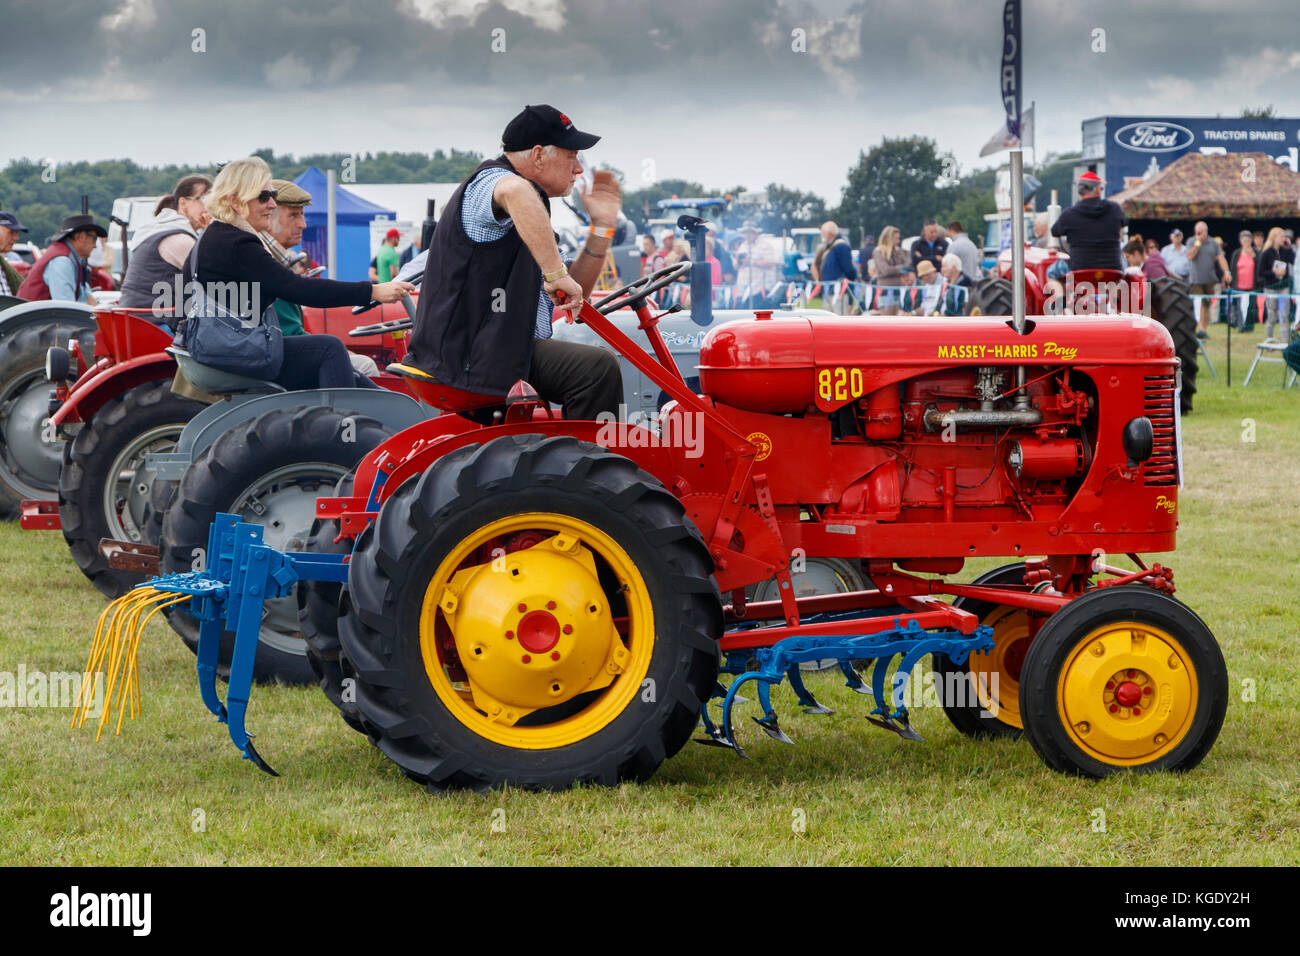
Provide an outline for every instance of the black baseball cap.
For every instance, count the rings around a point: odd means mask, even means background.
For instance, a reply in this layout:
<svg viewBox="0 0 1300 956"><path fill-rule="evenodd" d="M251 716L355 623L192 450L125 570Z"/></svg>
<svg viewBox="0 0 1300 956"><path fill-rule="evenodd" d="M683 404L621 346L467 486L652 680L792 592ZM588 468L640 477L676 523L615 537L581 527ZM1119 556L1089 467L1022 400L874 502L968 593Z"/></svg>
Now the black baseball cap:
<svg viewBox="0 0 1300 956"><path fill-rule="evenodd" d="M581 150L590 148L598 142L601 137L578 130L568 116L548 104L529 105L508 123L502 137L504 152L516 152L530 149L534 146L553 145L564 149Z"/></svg>
<svg viewBox="0 0 1300 956"><path fill-rule="evenodd" d="M28 228L20 224L16 216L11 212L0 212L0 226L7 227L17 232L29 232Z"/></svg>

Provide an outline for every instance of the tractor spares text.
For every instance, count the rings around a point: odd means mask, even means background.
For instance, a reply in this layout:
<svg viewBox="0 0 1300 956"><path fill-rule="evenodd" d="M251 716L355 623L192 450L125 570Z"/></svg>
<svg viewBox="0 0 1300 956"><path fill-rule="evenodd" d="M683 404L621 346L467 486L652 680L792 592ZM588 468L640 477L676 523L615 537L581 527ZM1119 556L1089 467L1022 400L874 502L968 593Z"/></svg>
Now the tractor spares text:
<svg viewBox="0 0 1300 956"><path fill-rule="evenodd" d="M320 491L311 539L292 551L270 546L260 525L220 513L209 530L204 569L159 575L106 610L99 641L130 667L134 629L149 605L182 600L197 623L200 695L245 757L269 771L244 727L264 603L295 593L317 675L345 721L427 788L551 787L645 779L692 738L742 754L757 729L784 743L792 726L776 703L809 715L827 714L803 665L816 661L864 696L864 717L899 739L919 740L902 697L910 674L929 657L946 716L969 737L1022 736L1052 769L1099 778L1120 771L1188 770L1205 758L1223 723L1227 694L1226 665L1210 629L1174 595L1174 571L1146 555L1174 550L1181 466L1178 356L1165 326L1141 315L925 318L761 314L710 327L700 350L698 391L687 386L661 339L647 296L690 269L689 263L655 273L580 311L585 325L669 395L656 425L665 434L686 434L685 415L702 422L700 449L620 434L615 448L599 423L564 419L522 381L505 397L457 391L409 364L390 365L423 403L445 411L378 442L334 492ZM794 553L859 569L867 586L845 593L802 595L789 566ZM653 350L644 352L604 314L634 307ZM126 675L108 686L107 712L134 705L139 683ZM1007 562L971 581L960 575L967 560L996 556ZM754 697L753 723L736 720L742 691ZM215 684L218 667L229 667L225 701Z"/></svg>

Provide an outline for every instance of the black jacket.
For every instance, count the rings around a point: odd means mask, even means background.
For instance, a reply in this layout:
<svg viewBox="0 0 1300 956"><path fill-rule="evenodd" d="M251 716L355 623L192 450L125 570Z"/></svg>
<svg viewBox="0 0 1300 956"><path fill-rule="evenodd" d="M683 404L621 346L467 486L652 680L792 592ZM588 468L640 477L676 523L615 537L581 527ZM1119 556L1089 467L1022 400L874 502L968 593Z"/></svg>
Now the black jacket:
<svg viewBox="0 0 1300 956"><path fill-rule="evenodd" d="M1256 267L1256 287L1261 288L1286 288L1289 284L1295 257L1293 250L1282 247L1276 250L1267 248L1262 251L1258 257ZM1279 259L1287 264L1287 271L1284 277L1278 278L1273 272L1274 262Z"/></svg>
<svg viewBox="0 0 1300 956"><path fill-rule="evenodd" d="M1091 269L1124 269L1120 251L1120 233L1127 221L1121 207L1112 201L1096 197L1088 197L1062 212L1051 229L1052 236L1067 238L1068 244L1070 270Z"/></svg>
<svg viewBox="0 0 1300 956"><path fill-rule="evenodd" d="M937 269L940 267L942 258L948 249L948 240L939 237L932 243L926 241L923 237L919 237L913 241L910 252L912 268L915 268L923 259L931 261Z"/></svg>
<svg viewBox="0 0 1300 956"><path fill-rule="evenodd" d="M503 156L481 163L459 187L444 206L430 246L418 309L409 345L409 362L433 375L440 382L467 391L504 395L515 382L528 376L532 360L542 272L514 225L501 239L477 243L466 234L461 217L461 205L466 188L481 171L490 168L514 169ZM542 189L533 184L549 214L550 204Z"/></svg>
<svg viewBox="0 0 1300 956"><path fill-rule="evenodd" d="M368 304L372 285L368 282L344 282L300 276L277 263L255 235L218 220L212 222L200 237L198 247L198 276L202 284L234 282L250 284L241 287L240 301L249 299L255 288L263 312L277 297L299 305L322 308ZM192 281L191 259L186 262L183 274L185 283Z"/></svg>

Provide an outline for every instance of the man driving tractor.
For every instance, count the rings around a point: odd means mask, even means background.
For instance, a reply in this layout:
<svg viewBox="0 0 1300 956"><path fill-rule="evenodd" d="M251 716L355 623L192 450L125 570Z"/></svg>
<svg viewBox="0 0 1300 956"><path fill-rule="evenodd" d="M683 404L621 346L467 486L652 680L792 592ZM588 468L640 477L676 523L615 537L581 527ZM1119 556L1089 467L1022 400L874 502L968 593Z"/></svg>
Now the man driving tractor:
<svg viewBox="0 0 1300 956"><path fill-rule="evenodd" d="M542 397L563 406L565 418L591 420L602 412L616 413L623 392L616 355L609 349L552 340L552 322L563 316L570 323L594 286L612 240L621 204L621 189L611 172L598 171L583 199L591 224L583 249L568 268L562 258L550 222L549 198L567 195L583 169L577 151L592 147L600 137L578 130L566 115L549 105L530 105L510 121L502 136L503 155L483 162L450 198L434 233L407 360L449 387L504 396L519 378L528 380Z"/></svg>
<svg viewBox="0 0 1300 956"><path fill-rule="evenodd" d="M1070 269L1074 271L1086 269L1123 269L1120 253L1120 234L1127 220L1120 206L1112 201L1103 199L1101 195L1105 182L1093 171L1082 173L1078 180L1079 202L1063 211L1051 229L1052 236L1066 238Z"/></svg>

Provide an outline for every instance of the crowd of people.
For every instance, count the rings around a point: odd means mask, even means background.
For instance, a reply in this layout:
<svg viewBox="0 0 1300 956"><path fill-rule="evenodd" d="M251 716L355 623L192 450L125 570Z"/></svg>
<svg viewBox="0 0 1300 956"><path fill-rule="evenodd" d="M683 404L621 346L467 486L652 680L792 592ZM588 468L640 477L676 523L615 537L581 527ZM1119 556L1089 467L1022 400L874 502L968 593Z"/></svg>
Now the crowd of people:
<svg viewBox="0 0 1300 956"><path fill-rule="evenodd" d="M1237 237L1237 246L1229 250L1222 237L1210 236L1205 221L1195 223L1192 241L1186 242L1182 229L1174 228L1169 235L1169 243L1162 247L1155 238L1131 240L1125 251L1126 257L1136 241L1143 245L1144 257L1136 261L1150 277L1150 264L1157 263L1169 274L1186 280L1199 304L1198 337L1206 338L1216 302L1219 316L1242 331L1249 331L1258 322L1263 322L1268 336L1274 336L1278 326L1288 319L1287 301L1294 287L1296 255L1294 231L1277 226L1267 229L1241 229ZM1259 314L1261 292L1265 314Z"/></svg>

